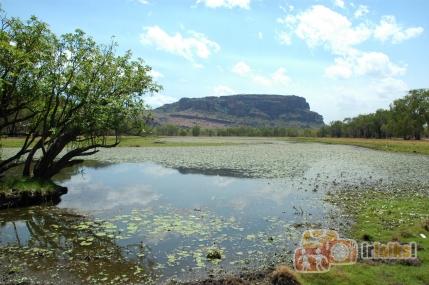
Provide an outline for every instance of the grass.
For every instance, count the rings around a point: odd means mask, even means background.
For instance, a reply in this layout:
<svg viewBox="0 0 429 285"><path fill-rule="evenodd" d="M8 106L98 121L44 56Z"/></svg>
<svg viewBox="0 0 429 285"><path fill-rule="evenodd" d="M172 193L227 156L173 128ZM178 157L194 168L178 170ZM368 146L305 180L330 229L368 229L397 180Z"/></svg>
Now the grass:
<svg viewBox="0 0 429 285"><path fill-rule="evenodd" d="M188 141L174 140L174 137L156 137L152 136L148 137L128 136L123 136L120 141L119 147L175 147L198 146L212 146L229 145L235 143L224 142L206 141L202 140L196 141ZM113 141L113 138L108 138Z"/></svg>
<svg viewBox="0 0 429 285"><path fill-rule="evenodd" d="M52 194L56 190L57 186L53 182L47 181L41 181L34 179L28 178L10 178L0 182L0 195L6 198L13 197L18 197L24 193L36 193L42 196Z"/></svg>
<svg viewBox="0 0 429 285"><path fill-rule="evenodd" d="M424 154L429 155L429 141L425 140L418 141L414 140L390 139L375 139L353 138L324 138L302 137L296 138L288 138L288 140L300 142L313 142L331 144L353 145L372 149L385 151L396 152L413 153Z"/></svg>
<svg viewBox="0 0 429 285"><path fill-rule="evenodd" d="M313 142L331 144L353 145L378 150L395 152L412 153L424 154L429 155L429 141L425 140L417 141L413 140L391 139L374 139L352 138L324 138L302 137L298 137L296 138L285 138L289 141L302 142ZM205 140L203 139L192 141L192 137L185 137L185 139L181 140L182 137L158 137L152 136L148 137L130 136L123 136L118 147L175 147L198 146L218 146L236 144L238 143L223 141L225 140L216 141L216 137L211 140ZM2 138L0 141L0 146L6 148L21 147L24 138L10 137L8 138ZM113 143L114 138L109 136L108 141Z"/></svg>
<svg viewBox="0 0 429 285"><path fill-rule="evenodd" d="M20 137L10 137L6 138L2 137L0 140L0 147L9 148L18 148L22 146L24 142L25 139Z"/></svg>
<svg viewBox="0 0 429 285"><path fill-rule="evenodd" d="M342 266L333 266L328 273L320 274L300 274L303 284L389 284L393 285L406 284L428 284L429 276L429 201L428 195L391 194L370 191L363 194L352 194L347 198L338 203L351 211L356 221L350 232L350 237L360 242L364 236L373 240L385 243L396 240L402 243L416 242L419 249L417 255L421 262L419 266L406 265L397 262L387 263L375 262L371 263L359 261L356 265ZM423 238L419 234L423 234L428 238Z"/></svg>
<svg viewBox="0 0 429 285"><path fill-rule="evenodd" d="M208 141L202 140L191 142L193 141L183 141L171 139L174 137L158 137L152 136L148 137L130 136L123 136L120 141L119 147L175 147L198 146L215 146L237 144L237 143L228 142L222 141L224 142ZM16 137L10 137L6 138L1 138L0 143L0 147L7 148L17 148L21 147L24 141L24 138ZM108 143L114 143L114 137L108 137Z"/></svg>

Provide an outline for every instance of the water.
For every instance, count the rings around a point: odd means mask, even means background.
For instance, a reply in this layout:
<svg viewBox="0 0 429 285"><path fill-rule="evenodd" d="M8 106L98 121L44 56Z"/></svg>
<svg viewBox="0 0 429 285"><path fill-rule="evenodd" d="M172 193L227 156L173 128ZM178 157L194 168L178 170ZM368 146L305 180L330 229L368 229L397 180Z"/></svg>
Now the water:
<svg viewBox="0 0 429 285"><path fill-rule="evenodd" d="M67 282L157 283L170 279L185 280L214 273L241 271L245 268L259 269L267 265L290 261L291 253L298 244L302 231L307 228L331 228L345 231L349 221L339 216L337 210L324 200L324 194L340 187L353 185L358 188L364 185L384 189L396 187L405 181L427 181L428 157L385 153L350 147L301 144L277 144L268 145L154 149L123 148L101 153L98 159L63 171L54 180L59 184L68 187L69 191L56 206L0 211L0 263L20 266L36 280L60 280ZM222 260L208 260L207 253L215 249L221 253ZM411 171L417 162L422 166L418 170ZM217 156L228 157L228 162ZM247 166L253 160L254 167Z"/></svg>
<svg viewBox="0 0 429 285"><path fill-rule="evenodd" d="M315 192L297 191L283 180L255 179L214 175L196 174L194 169L192 174L182 174L187 171L168 168L152 163L94 163L81 167L77 167L56 177L56 182L67 187L69 192L55 208L34 207L23 210L13 210L0 213L0 218L3 222L1 229L1 245L15 245L54 249L53 255L67 260L72 256L89 260L92 254L111 250L122 259L139 264L144 268L151 264L149 275L153 278L171 278L186 279L189 274L203 274L222 268L237 270L244 265L258 268L270 260L266 257L276 254L276 258L286 260L290 251L298 242L300 231L294 224L302 224L311 218L312 223L324 224L326 210ZM222 252L222 261L208 261L206 256L212 247ZM102 243L91 236L106 238ZM74 241L72 246L66 245L67 241ZM65 256L61 252L73 250ZM86 254L87 249L95 252ZM52 236L53 241L45 240Z"/></svg>

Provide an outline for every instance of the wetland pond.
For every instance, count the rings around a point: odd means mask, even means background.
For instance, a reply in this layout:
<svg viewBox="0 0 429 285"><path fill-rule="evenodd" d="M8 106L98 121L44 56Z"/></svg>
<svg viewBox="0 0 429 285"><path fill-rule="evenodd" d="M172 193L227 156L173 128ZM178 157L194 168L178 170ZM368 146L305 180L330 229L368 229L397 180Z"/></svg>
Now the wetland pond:
<svg viewBox="0 0 429 285"><path fill-rule="evenodd" d="M26 279L60 281L65 284L94 283L129 283L156 284L171 280L190 280L218 274L260 269L271 264L289 263L303 231L309 228L333 228L344 234L352 222L347 215L327 202L325 196L338 190L358 191L369 187L382 191L403 188L429 188L429 156L380 152L352 146L294 143L271 139L255 140L235 139L238 145L181 147L121 148L102 150L82 165L66 169L54 178L55 182L68 188L68 192L57 206L42 206L0 211L0 260L2 267L7 265L6 280ZM214 251L221 254L221 259L208 259L207 254Z"/></svg>

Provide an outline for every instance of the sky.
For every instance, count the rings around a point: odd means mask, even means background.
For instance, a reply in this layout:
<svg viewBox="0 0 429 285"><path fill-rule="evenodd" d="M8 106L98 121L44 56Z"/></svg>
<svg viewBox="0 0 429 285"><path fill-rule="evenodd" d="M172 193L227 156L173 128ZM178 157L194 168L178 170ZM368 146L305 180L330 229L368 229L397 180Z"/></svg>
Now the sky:
<svg viewBox="0 0 429 285"><path fill-rule="evenodd" d="M147 64L153 68L152 75L163 88L161 93L146 98L147 103L153 107L176 101L183 97L198 97L228 95L245 93L295 95L305 97L313 110L323 115L325 122L342 119L388 107L393 100L405 96L408 89L428 88L429 46L429 0L312 0L88 0L0 0L2 9L10 16L26 19L33 15L48 23L53 31L59 35L81 29L101 44L109 44L113 36L118 45L118 54L131 49L134 56L143 58Z"/></svg>

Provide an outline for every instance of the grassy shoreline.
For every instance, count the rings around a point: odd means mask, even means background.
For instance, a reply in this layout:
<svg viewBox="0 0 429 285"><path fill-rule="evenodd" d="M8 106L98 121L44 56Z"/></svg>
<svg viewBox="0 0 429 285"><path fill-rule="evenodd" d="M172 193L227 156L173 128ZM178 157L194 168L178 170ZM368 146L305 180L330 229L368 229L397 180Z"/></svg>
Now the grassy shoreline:
<svg viewBox="0 0 429 285"><path fill-rule="evenodd" d="M198 146L212 146L233 145L240 144L238 143L222 141L216 142L216 137L198 137L201 138L208 138L206 139L214 138L210 140L189 141L189 139L194 137L158 137L152 136L148 137L130 136L125 136L121 138L121 141L118 147L175 147ZM17 148L21 147L24 141L24 138L18 137L10 137L6 138L0 138L0 147L7 148ZM108 141L110 143L114 143L114 138L109 136ZM184 138L188 138L188 140L182 140L181 142L180 138ZM179 138L179 139L175 139L173 138Z"/></svg>
<svg viewBox="0 0 429 285"><path fill-rule="evenodd" d="M416 242L418 246L418 261L414 262L393 261L389 262L373 261L360 261L356 264L347 266L333 266L329 272L322 274L299 274L304 284L369 284L426 284L429 277L429 198L426 194L414 193L388 193L369 190L362 193L348 193L346 198L331 197L330 201L344 209L351 214L355 221L351 229L349 238L355 239L358 243L364 240L378 241L384 243L391 241L397 241L401 243Z"/></svg>
<svg viewBox="0 0 429 285"><path fill-rule="evenodd" d="M66 188L55 184L51 181L42 181L30 178L13 178L9 179L0 180L0 209L22 207L40 204L57 201L59 197L67 192Z"/></svg>
<svg viewBox="0 0 429 285"><path fill-rule="evenodd" d="M238 138L261 139L271 139L295 142L318 143L348 145L363 147L371 149L392 152L413 153L429 155L429 140L425 140L417 141L413 140L391 139L376 139L354 138L326 138L304 137L287 137L283 138L277 137L240 137ZM160 137L152 136L148 137L128 136L121 137L121 142L117 147L175 147L198 146L212 146L235 145L240 144L240 142L228 141L228 137ZM0 138L0 147L7 148L19 148L25 139L19 137ZM113 143L113 137L107 139Z"/></svg>
<svg viewBox="0 0 429 285"><path fill-rule="evenodd" d="M325 138L303 137L297 137L295 138L287 138L288 141L300 142L332 144L349 145L357 146L377 150L393 152L409 153L413 153L429 155L429 141L425 140L418 141L414 140L390 139L376 139L354 138Z"/></svg>

